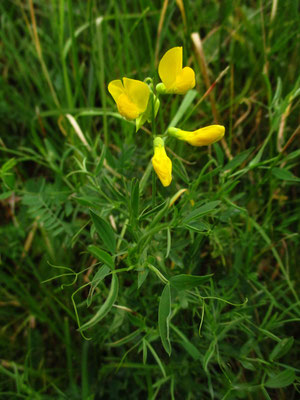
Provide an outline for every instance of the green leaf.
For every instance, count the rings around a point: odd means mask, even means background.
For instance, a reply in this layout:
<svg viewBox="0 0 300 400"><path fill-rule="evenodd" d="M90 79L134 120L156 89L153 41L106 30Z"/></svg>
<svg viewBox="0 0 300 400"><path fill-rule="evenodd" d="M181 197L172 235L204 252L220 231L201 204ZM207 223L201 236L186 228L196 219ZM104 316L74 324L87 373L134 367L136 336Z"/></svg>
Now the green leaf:
<svg viewBox="0 0 300 400"><path fill-rule="evenodd" d="M189 182L189 177L185 168L182 162L178 159L174 159L173 162L173 168L174 174L178 175L187 185Z"/></svg>
<svg viewBox="0 0 300 400"><path fill-rule="evenodd" d="M283 180L295 182L300 182L300 178L299 178L291 173L291 172L285 169L281 168L273 168L272 170L272 174L277 178L281 180Z"/></svg>
<svg viewBox="0 0 300 400"><path fill-rule="evenodd" d="M171 277L169 281L172 287L173 287L179 291L184 290L188 290L192 289L209 280L213 274L201 276L182 274L179 275Z"/></svg>
<svg viewBox="0 0 300 400"><path fill-rule="evenodd" d="M168 283L164 288L160 300L158 314L158 326L161 339L164 348L170 357L171 351L171 345L169 337L169 325L171 313L171 295L170 286Z"/></svg>
<svg viewBox="0 0 300 400"><path fill-rule="evenodd" d="M131 189L130 200L131 212L135 219L136 218L137 218L139 211L139 194L140 196L139 187L139 181L135 178L134 178L131 183Z"/></svg>
<svg viewBox="0 0 300 400"><path fill-rule="evenodd" d="M112 276L112 280L110 290L107 298L103 304L94 316L87 322L81 326L78 330L81 332L87 330L87 329L92 327L105 317L111 309L118 295L118 290L119 286L117 274L113 274Z"/></svg>
<svg viewBox="0 0 300 400"><path fill-rule="evenodd" d="M8 188L9 189L14 189L15 183L16 178L14 173L6 172L2 177L4 183Z"/></svg>
<svg viewBox="0 0 300 400"><path fill-rule="evenodd" d="M191 105L193 101L197 94L197 91L195 90L189 90L183 99L183 100L175 115L171 121L168 127L176 126L176 125L183 116L184 116Z"/></svg>
<svg viewBox="0 0 300 400"><path fill-rule="evenodd" d="M197 221L199 222L194 222L186 224L184 224L184 226L186 229L201 233L202 232L207 231L211 229L211 226L207 223L203 223L205 222Z"/></svg>
<svg viewBox="0 0 300 400"><path fill-rule="evenodd" d="M145 219L153 214L157 214L165 205L165 201L163 201L163 202L151 209L147 211L146 212L147 208L145 208L142 212L139 217L140 220Z"/></svg>
<svg viewBox="0 0 300 400"><path fill-rule="evenodd" d="M8 191L0 194L0 200L4 200L10 197L14 192L12 191Z"/></svg>
<svg viewBox="0 0 300 400"><path fill-rule="evenodd" d="M222 168L223 167L219 167L215 168L206 174L204 174L205 171L211 164L208 162L202 170L198 177L192 184L192 188L195 190L196 190L201 182L205 182L210 180L213 177L219 174Z"/></svg>
<svg viewBox="0 0 300 400"><path fill-rule="evenodd" d="M147 362L147 343L145 339L143 338L142 342L143 356L143 364L144 366Z"/></svg>
<svg viewBox="0 0 300 400"><path fill-rule="evenodd" d="M216 208L221 202L217 200L218 201L213 201L209 202L198 208L194 210L188 215L183 219L183 223L186 223L196 219L210 212Z"/></svg>
<svg viewBox="0 0 300 400"><path fill-rule="evenodd" d="M165 369L162 362L161 361L158 355L154 349L148 341L146 341L146 343L153 356L159 367L162 373L165 378L167 377Z"/></svg>
<svg viewBox="0 0 300 400"><path fill-rule="evenodd" d="M218 143L214 143L213 146L214 150L216 151L216 155L217 159L219 165L223 165L224 163L224 152L221 147Z"/></svg>
<svg viewBox="0 0 300 400"><path fill-rule="evenodd" d="M89 307L92 301L92 297L95 289L99 284L106 276L110 274L111 269L106 265L103 265L97 272L93 278L91 282L91 285L87 300L87 306Z"/></svg>
<svg viewBox="0 0 300 400"><path fill-rule="evenodd" d="M186 351L194 360L198 360L201 358L201 354L199 351L191 342L181 340L180 343L182 346Z"/></svg>
<svg viewBox="0 0 300 400"><path fill-rule="evenodd" d="M226 171L230 170L231 171L243 163L248 157L253 150L255 148L253 147L239 154L229 162L223 167L222 171Z"/></svg>
<svg viewBox="0 0 300 400"><path fill-rule="evenodd" d="M157 226L157 225L160 221L170 209L169 207L170 201L169 197L164 203L164 207L158 211L152 221L148 226L147 231L150 231L150 229Z"/></svg>
<svg viewBox="0 0 300 400"><path fill-rule="evenodd" d="M99 175L100 171L101 171L106 154L106 146L107 145L103 144L101 153L98 164L95 170L95 176Z"/></svg>
<svg viewBox="0 0 300 400"><path fill-rule="evenodd" d="M187 338L178 328L171 324L170 325L171 327L174 331L180 338L181 339L180 342L181 344L189 355L195 360L197 360L201 359L201 355L200 351L196 348L194 344L190 342Z"/></svg>
<svg viewBox="0 0 300 400"><path fill-rule="evenodd" d="M280 388L288 386L294 382L295 378L295 372L292 370L287 369L283 371L275 375L274 375L267 380L264 385L269 388Z"/></svg>
<svg viewBox="0 0 300 400"><path fill-rule="evenodd" d="M116 243L115 234L111 226L101 217L96 214L91 210L90 209L90 214L92 221L99 236L102 240L106 248L113 254L115 253L116 249Z"/></svg>
<svg viewBox="0 0 300 400"><path fill-rule="evenodd" d="M138 329L126 336L121 339L117 340L116 342L108 343L107 346L114 347L118 347L122 346L127 343L133 340L139 336L142 330L140 327L139 329Z"/></svg>
<svg viewBox="0 0 300 400"><path fill-rule="evenodd" d="M167 246L166 251L165 258L169 258L168 257L170 253L171 247L171 233L170 228L167 228Z"/></svg>
<svg viewBox="0 0 300 400"><path fill-rule="evenodd" d="M208 349L205 354L203 360L203 364L204 370L207 374L208 370L208 365L211 359L214 354L217 341L215 338L210 344Z"/></svg>
<svg viewBox="0 0 300 400"><path fill-rule="evenodd" d="M282 339L279 343L278 342L272 351L269 357L270 361L273 361L280 358L286 354L290 349L292 346L294 342L294 338L292 337L288 337L290 338L286 338Z"/></svg>
<svg viewBox="0 0 300 400"><path fill-rule="evenodd" d="M280 101L282 96L282 81L280 77L277 77L277 84L274 96L272 100L272 107L278 107Z"/></svg>
<svg viewBox="0 0 300 400"><path fill-rule="evenodd" d="M102 262L110 267L110 269L114 269L114 261L112 257L108 253L94 245L89 245L88 247L88 251L92 254L98 259Z"/></svg>
<svg viewBox="0 0 300 400"><path fill-rule="evenodd" d="M291 153L290 153L283 158L284 161L289 161L295 158L298 158L300 155L300 149L295 151Z"/></svg>
<svg viewBox="0 0 300 400"><path fill-rule="evenodd" d="M10 170L10 169L14 168L15 164L16 166L18 162L15 158L10 158L9 160L2 165L1 170L4 173Z"/></svg>
<svg viewBox="0 0 300 400"><path fill-rule="evenodd" d="M141 287L147 277L149 273L149 269L145 269L143 270L138 272L138 290Z"/></svg>

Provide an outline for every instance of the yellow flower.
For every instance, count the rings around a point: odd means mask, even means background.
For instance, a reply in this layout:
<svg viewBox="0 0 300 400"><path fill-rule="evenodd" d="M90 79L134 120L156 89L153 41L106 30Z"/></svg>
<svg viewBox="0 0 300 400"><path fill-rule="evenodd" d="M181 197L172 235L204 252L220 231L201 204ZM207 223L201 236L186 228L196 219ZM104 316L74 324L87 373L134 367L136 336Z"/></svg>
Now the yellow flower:
<svg viewBox="0 0 300 400"><path fill-rule="evenodd" d="M110 82L108 86L108 90L112 96L116 103L119 113L127 119L129 120L133 120L139 117L146 110L150 94L150 90L147 84L141 81L137 80L131 79L124 77L123 82L120 80L114 80Z"/></svg>
<svg viewBox="0 0 300 400"><path fill-rule="evenodd" d="M172 180L172 163L169 157L167 156L164 145L164 141L160 137L156 137L153 142L154 148L154 155L152 158L152 163L153 167L161 182L164 187L169 186Z"/></svg>
<svg viewBox="0 0 300 400"><path fill-rule="evenodd" d="M192 132L184 131L177 128L172 127L168 129L168 134L177 138L177 139L185 141L194 146L204 146L212 144L222 139L225 133L225 127L220 125L212 125L205 127Z"/></svg>
<svg viewBox="0 0 300 400"><path fill-rule="evenodd" d="M163 93L167 93L184 94L195 86L195 75L194 71L190 67L186 67L182 68L182 47L174 47L166 52L162 58L159 64L158 70L162 83L158 84L156 88L158 92Z"/></svg>

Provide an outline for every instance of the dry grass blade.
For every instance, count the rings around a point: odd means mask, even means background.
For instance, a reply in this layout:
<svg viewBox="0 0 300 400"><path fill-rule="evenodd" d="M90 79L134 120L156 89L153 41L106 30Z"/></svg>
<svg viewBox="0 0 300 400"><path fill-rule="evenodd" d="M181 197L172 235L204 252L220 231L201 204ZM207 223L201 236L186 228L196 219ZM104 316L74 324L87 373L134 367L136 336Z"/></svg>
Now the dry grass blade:
<svg viewBox="0 0 300 400"><path fill-rule="evenodd" d="M58 99L55 91L47 68L43 58L42 51L38 34L35 16L33 1L29 0L30 9L30 13L32 24L35 45L38 56L42 69L44 75L49 87L54 102L55 102L56 106L59 106L59 101Z"/></svg>
<svg viewBox="0 0 300 400"><path fill-rule="evenodd" d="M90 152L91 150L91 148L86 140L84 135L79 125L73 116L69 114L66 114L66 116L70 123L73 127L77 135L83 144L87 147Z"/></svg>
<svg viewBox="0 0 300 400"><path fill-rule="evenodd" d="M207 95L209 95L209 98L215 123L219 123L220 119L217 109L216 104L215 97L212 91L213 88L210 82L207 65L203 48L201 38L198 32L191 33L191 38L194 46L195 54L197 60L201 70L207 91ZM232 156L225 140L224 139L220 140L227 157L231 160Z"/></svg>
<svg viewBox="0 0 300 400"><path fill-rule="evenodd" d="M165 18L169 0L164 0L164 1L161 12L159 23L157 31L156 45L155 48L155 63L156 67L158 65L158 61L159 47L161 33L163 25Z"/></svg>

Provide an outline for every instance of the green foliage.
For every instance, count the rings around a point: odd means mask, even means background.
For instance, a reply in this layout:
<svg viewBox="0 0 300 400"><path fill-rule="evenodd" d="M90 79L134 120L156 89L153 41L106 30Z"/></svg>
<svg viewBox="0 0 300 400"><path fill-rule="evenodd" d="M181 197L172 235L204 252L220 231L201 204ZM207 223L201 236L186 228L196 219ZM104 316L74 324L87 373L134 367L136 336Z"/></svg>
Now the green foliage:
<svg viewBox="0 0 300 400"><path fill-rule="evenodd" d="M170 285L166 284L161 295L158 312L158 327L163 346L170 357L171 354L171 345L169 335L169 326L171 314L171 294Z"/></svg>
<svg viewBox="0 0 300 400"><path fill-rule="evenodd" d="M297 399L299 390L299 344L297 325L300 317L297 270L299 255L299 151L297 147L300 84L299 77L298 2L183 1L184 13L180 11L180 1L169 2L159 31L162 2L135 1L77 2L70 0L30 1L26 2L7 1L0 3L2 55L0 102L1 127L0 148L0 351L0 397L34 399L118 399L122 398L175 399ZM125 76L136 79L154 76L153 87L158 81L157 62L167 49L181 45L184 50L184 60L196 70L197 87L183 96L163 96L157 116L156 133L163 135L170 125L190 130L214 123L213 113L226 128L225 138L227 149L220 141L209 149L192 147L170 138L174 178L170 187L164 189L151 171L152 141L147 123L136 132L135 124L122 119L106 89L110 81ZM203 96L207 89L197 54L190 39L193 32L200 32L210 81L219 79L210 95Z"/></svg>
<svg viewBox="0 0 300 400"><path fill-rule="evenodd" d="M50 231L54 237L62 233L63 233L70 237L72 234L72 229L69 223L66 221L73 212L73 208L72 204L68 199L69 192L61 190L58 184L46 184L44 180L41 179L36 182L29 181L28 185L25 188L25 192L22 198L22 202L27 208L27 212L30 216L30 218L35 220L48 231Z"/></svg>

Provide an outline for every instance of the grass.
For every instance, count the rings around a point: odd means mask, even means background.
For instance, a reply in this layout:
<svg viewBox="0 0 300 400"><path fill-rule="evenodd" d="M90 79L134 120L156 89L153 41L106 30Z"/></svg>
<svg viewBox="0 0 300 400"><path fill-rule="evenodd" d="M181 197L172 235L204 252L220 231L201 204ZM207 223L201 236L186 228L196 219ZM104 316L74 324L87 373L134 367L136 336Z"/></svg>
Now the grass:
<svg viewBox="0 0 300 400"><path fill-rule="evenodd" d="M2 54L0 103L1 125L0 262L1 266L0 309L0 394L2 399L115 399L119 398L178 399L296 399L299 391L299 354L297 326L300 317L297 268L299 253L299 180L297 173L300 152L296 145L299 132L299 1L177 1L149 2L145 0L96 2L12 0L0 4ZM151 125L147 124L136 135L134 124L121 118L107 90L109 81L125 76L142 80L148 76L159 82L157 63L167 49L181 45L184 50L184 62L195 70L197 86L185 96L162 96L154 132L162 134L170 124L189 130L217 122L226 126L225 141L207 147L195 148L171 138L167 143L167 151L173 162L173 183L165 189L156 178L149 163L152 155ZM170 201L177 194L179 199L170 207ZM217 79L213 91L205 93Z"/></svg>

